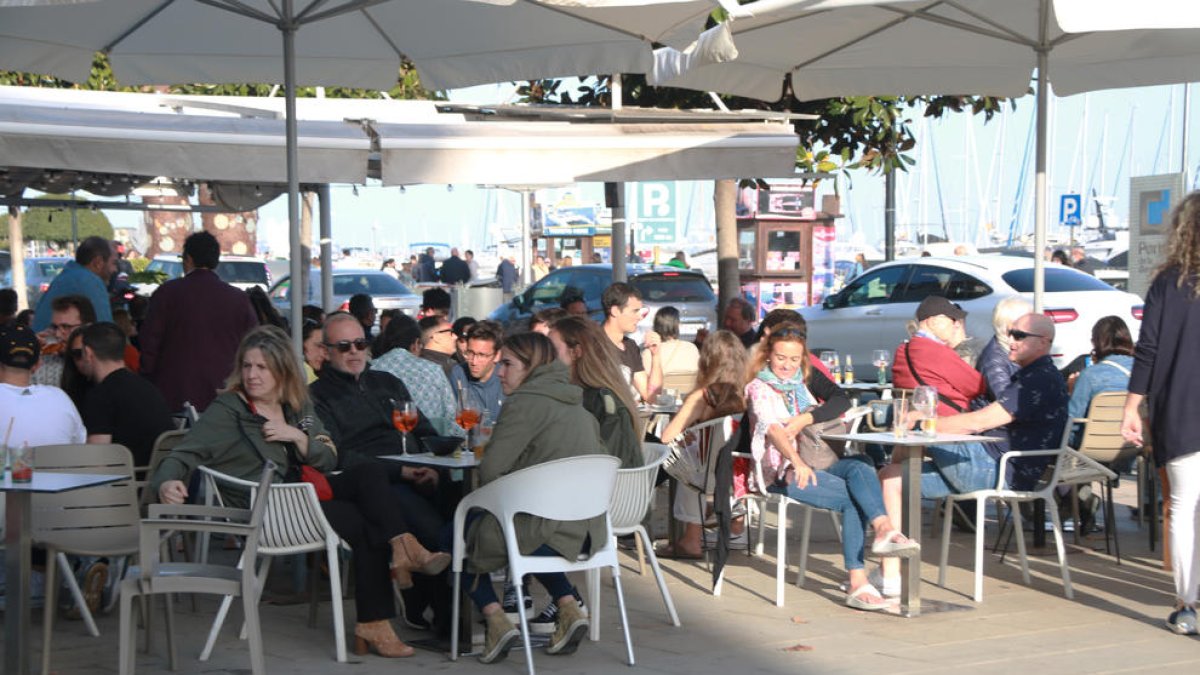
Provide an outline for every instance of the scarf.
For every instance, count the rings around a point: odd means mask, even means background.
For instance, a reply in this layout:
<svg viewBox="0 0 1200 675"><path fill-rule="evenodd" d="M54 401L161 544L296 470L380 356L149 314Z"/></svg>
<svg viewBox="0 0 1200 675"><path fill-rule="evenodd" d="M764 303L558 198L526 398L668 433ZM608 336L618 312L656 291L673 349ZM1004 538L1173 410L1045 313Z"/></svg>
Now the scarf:
<svg viewBox="0 0 1200 675"><path fill-rule="evenodd" d="M783 398L789 415L795 416L815 406L816 402L805 385L800 370L790 380L782 380L772 372L768 366L764 366L756 376L760 380L767 384Z"/></svg>

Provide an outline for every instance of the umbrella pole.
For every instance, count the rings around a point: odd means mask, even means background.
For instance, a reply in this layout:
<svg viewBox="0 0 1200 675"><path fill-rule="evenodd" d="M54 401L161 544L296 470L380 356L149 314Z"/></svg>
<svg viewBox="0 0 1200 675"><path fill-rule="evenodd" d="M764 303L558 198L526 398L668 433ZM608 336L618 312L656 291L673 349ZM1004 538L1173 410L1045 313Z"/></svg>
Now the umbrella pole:
<svg viewBox="0 0 1200 675"><path fill-rule="evenodd" d="M288 211L290 254L291 304L289 322L292 329L291 333L293 350L297 359L303 364L302 310L307 290L301 287L303 278L303 253L300 238L300 222L298 168L297 150L298 142L296 115L295 54L294 42L296 27L293 17L293 0L282 0L283 18L279 25L283 37L285 97L286 165L288 188Z"/></svg>
<svg viewBox="0 0 1200 675"><path fill-rule="evenodd" d="M1046 245L1046 223L1047 187L1046 183L1049 90L1048 64L1049 48L1046 44L1047 25L1049 14L1047 3L1043 1L1040 12L1041 29L1040 44L1037 51L1036 134L1035 215L1034 268L1034 312L1042 313L1044 301L1044 252Z"/></svg>

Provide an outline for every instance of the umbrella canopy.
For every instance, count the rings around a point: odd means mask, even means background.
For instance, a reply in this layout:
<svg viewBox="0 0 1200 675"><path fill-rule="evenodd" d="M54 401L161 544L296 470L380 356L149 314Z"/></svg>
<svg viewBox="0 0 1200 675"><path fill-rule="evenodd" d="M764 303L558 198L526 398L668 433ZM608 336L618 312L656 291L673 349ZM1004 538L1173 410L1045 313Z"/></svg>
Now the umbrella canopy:
<svg viewBox="0 0 1200 675"><path fill-rule="evenodd" d="M734 10L731 29L738 53L736 60L693 68L679 76L651 77L651 83L773 100L784 94L784 78L789 76L793 93L802 100L861 95L897 95L966 94L1017 97L1027 92L1035 69L1038 77L1037 152L1035 239L1038 252L1045 247L1047 99L1050 84L1062 95L1107 88L1189 82L1200 72L1200 11L1191 3L1150 0L1138 3L1090 0L763 0ZM1035 304L1040 310L1043 284L1040 255L1036 257Z"/></svg>
<svg viewBox="0 0 1200 675"><path fill-rule="evenodd" d="M300 83L386 89L394 85L403 58L415 62L427 88L438 89L516 79L619 72L647 72L652 65L651 40L682 47L699 34L713 6L710 0L341 0L98 0L89 4L0 7L0 68L51 74L75 81L86 80L95 51L107 53L118 77L128 85L191 82L284 82L285 129L292 277L302 277L295 87ZM292 325L300 325L299 303L292 306ZM292 340L298 359L303 352L298 331Z"/></svg>

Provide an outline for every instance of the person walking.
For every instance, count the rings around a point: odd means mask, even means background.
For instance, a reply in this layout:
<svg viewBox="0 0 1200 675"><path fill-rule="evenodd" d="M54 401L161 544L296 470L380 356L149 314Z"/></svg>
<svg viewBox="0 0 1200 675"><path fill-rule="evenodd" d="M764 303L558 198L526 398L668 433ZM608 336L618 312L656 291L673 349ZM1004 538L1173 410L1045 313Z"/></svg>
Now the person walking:
<svg viewBox="0 0 1200 675"><path fill-rule="evenodd" d="M1196 607L1200 582L1200 537L1198 533L1200 506L1200 419L1195 414L1195 402L1200 394L1200 319L1200 192L1192 192L1172 211L1171 232L1166 260L1156 273L1146 294L1143 319L1135 351L1121 427L1124 440L1141 446L1145 439L1140 407L1143 401L1147 403L1155 464L1166 467L1170 485L1170 517L1169 534L1176 595L1175 606L1166 621L1167 628L1181 635L1197 635Z"/></svg>

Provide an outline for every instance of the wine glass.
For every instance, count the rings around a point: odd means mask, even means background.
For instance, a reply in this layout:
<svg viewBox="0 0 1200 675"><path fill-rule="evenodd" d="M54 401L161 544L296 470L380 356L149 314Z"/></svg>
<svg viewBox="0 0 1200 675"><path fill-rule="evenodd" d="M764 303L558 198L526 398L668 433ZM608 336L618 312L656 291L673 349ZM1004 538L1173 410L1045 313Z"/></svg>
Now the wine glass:
<svg viewBox="0 0 1200 675"><path fill-rule="evenodd" d="M407 435L414 430L418 422L418 414L415 404L411 401L401 401L397 402L393 402L392 421L394 426L401 435L402 441L402 454L407 454Z"/></svg>
<svg viewBox="0 0 1200 675"><path fill-rule="evenodd" d="M922 431L927 435L934 435L937 403L937 389L931 386L923 385L915 388L913 392L913 408L920 414Z"/></svg>
<svg viewBox="0 0 1200 675"><path fill-rule="evenodd" d="M879 349L873 351L872 358L872 364L878 368L877 382L882 388L886 383L886 370L890 361L890 353L886 350Z"/></svg>
<svg viewBox="0 0 1200 675"><path fill-rule="evenodd" d="M471 448L471 432L474 427L479 424L482 418L482 412L469 399L465 392L461 392L458 408L455 419L456 423L467 432L467 447Z"/></svg>

